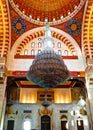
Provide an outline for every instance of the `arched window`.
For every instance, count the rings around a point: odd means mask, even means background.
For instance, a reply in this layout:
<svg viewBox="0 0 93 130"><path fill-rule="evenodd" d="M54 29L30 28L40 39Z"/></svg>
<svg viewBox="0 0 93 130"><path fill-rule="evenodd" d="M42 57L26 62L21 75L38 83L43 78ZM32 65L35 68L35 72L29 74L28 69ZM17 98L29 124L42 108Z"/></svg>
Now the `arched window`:
<svg viewBox="0 0 93 130"><path fill-rule="evenodd" d="M68 128L68 123L67 116L66 115L62 115L61 118L61 129L63 130L67 130Z"/></svg>
<svg viewBox="0 0 93 130"><path fill-rule="evenodd" d="M55 45L53 42L53 47L54 49Z"/></svg>
<svg viewBox="0 0 93 130"><path fill-rule="evenodd" d="M38 42L38 48L42 47L42 43L40 42Z"/></svg>
<svg viewBox="0 0 93 130"><path fill-rule="evenodd" d="M38 38L39 41L43 39L42 38Z"/></svg>
<svg viewBox="0 0 93 130"><path fill-rule="evenodd" d="M65 50L64 53L67 57L68 55L68 50Z"/></svg>
<svg viewBox="0 0 93 130"><path fill-rule="evenodd" d="M45 115L41 117L41 130L51 130L51 118L47 115Z"/></svg>
<svg viewBox="0 0 93 130"><path fill-rule="evenodd" d="M35 55L35 50L33 48L31 51L31 55Z"/></svg>
<svg viewBox="0 0 93 130"><path fill-rule="evenodd" d="M32 49L33 48L35 47L35 43L33 41L31 44Z"/></svg>
<svg viewBox="0 0 93 130"><path fill-rule="evenodd" d="M58 48L61 48L61 44L62 43L58 42Z"/></svg>
<svg viewBox="0 0 93 130"><path fill-rule="evenodd" d="M62 55L62 51L60 50L58 50L58 55Z"/></svg>
<svg viewBox="0 0 93 130"><path fill-rule="evenodd" d="M79 117L77 120L77 129L80 130L84 130L84 121Z"/></svg>
<svg viewBox="0 0 93 130"><path fill-rule="evenodd" d="M28 55L28 50L26 48L24 51L24 55Z"/></svg>
<svg viewBox="0 0 93 130"><path fill-rule="evenodd" d="M42 53L41 52L40 48L38 51L38 54Z"/></svg>
<svg viewBox="0 0 93 130"><path fill-rule="evenodd" d="M31 130L31 121L28 117L28 119L24 119L23 126L22 130Z"/></svg>
<svg viewBox="0 0 93 130"><path fill-rule="evenodd" d="M9 119L7 123L7 130L10 130L8 129L14 130L14 120Z"/></svg>

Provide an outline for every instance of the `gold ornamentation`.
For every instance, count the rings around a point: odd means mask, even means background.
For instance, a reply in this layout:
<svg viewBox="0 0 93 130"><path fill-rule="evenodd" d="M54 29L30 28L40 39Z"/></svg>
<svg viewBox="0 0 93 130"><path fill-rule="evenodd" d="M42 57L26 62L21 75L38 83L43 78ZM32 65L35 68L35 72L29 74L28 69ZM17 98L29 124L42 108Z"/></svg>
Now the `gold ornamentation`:
<svg viewBox="0 0 93 130"><path fill-rule="evenodd" d="M51 116L53 112L53 109L45 108L47 107L41 107L43 108L39 109L39 111L38 111L40 116L47 115Z"/></svg>

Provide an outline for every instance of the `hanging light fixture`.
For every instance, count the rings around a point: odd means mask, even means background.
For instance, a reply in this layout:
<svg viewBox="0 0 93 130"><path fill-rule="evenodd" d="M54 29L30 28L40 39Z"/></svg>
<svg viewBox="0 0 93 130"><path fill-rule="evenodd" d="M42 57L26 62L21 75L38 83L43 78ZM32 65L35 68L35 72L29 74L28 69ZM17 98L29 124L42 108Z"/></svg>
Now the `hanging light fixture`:
<svg viewBox="0 0 93 130"><path fill-rule="evenodd" d="M65 81L69 79L70 78L70 74L61 56L60 56L54 52L53 47L54 40L53 39L51 36L51 33L50 28L48 23L46 24L45 35L43 39L44 46L44 50L42 51L40 52L42 53L37 54L30 67L28 72L27 73L27 79L35 83L40 86L45 88L48 89L55 87L60 84L60 83Z"/></svg>

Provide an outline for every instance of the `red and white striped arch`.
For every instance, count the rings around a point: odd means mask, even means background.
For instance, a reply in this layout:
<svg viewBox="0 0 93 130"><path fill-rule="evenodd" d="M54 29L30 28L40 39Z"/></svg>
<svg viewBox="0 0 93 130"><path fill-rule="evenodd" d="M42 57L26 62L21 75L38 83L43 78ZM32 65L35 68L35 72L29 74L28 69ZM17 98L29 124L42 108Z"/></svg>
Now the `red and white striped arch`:
<svg viewBox="0 0 93 130"><path fill-rule="evenodd" d="M15 43L14 42L14 46L13 46L11 51L13 55L14 52L14 55L20 55L21 51L25 48L26 44L27 44L34 39L40 37L44 36L44 31L45 27L38 27L40 28L36 28L27 32L17 39ZM61 30L51 27L52 37L53 37L59 40L67 46L69 50L72 54L76 53L76 49L77 51L77 53L81 53L80 49L76 41L68 34Z"/></svg>

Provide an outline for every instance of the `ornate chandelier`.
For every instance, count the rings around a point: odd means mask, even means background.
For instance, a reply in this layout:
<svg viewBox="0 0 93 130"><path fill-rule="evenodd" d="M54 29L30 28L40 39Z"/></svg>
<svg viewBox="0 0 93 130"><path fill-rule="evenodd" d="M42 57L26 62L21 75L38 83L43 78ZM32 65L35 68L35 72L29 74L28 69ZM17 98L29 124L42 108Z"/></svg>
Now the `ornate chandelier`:
<svg viewBox="0 0 93 130"><path fill-rule="evenodd" d="M43 40L44 44L44 50L40 52L42 53L37 54L30 67L28 72L27 73L27 78L28 80L33 82L40 86L45 88L48 89L55 87L60 84L60 83L65 81L69 79L70 78L70 74L65 64L64 63L63 59L59 55L54 52L53 47L53 43L54 41L52 37L51 36L51 32L49 26L49 24L46 24L46 26L45 35Z"/></svg>

